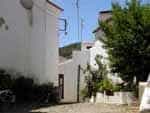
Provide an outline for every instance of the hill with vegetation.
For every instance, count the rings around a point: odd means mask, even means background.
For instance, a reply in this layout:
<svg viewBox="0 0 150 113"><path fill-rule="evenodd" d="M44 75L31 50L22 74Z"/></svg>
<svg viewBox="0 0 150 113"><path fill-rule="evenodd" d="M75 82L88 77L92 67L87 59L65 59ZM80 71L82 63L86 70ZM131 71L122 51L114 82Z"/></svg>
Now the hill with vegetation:
<svg viewBox="0 0 150 113"><path fill-rule="evenodd" d="M59 48L59 55L68 59L72 58L72 52L75 50L80 50L81 48L81 43L75 43L73 44L72 44Z"/></svg>

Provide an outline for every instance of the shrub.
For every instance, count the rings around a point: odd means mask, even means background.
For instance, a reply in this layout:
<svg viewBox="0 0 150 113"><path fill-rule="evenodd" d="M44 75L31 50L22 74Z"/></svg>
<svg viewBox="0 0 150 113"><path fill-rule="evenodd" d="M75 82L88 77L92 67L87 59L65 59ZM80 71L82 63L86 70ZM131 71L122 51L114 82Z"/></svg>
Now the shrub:
<svg viewBox="0 0 150 113"><path fill-rule="evenodd" d="M106 91L113 91L113 86L112 82L108 79L106 79L102 80L99 84L99 91L103 92Z"/></svg>
<svg viewBox="0 0 150 113"><path fill-rule="evenodd" d="M33 99L34 91L33 93L34 90L33 85L34 87L34 83L33 79L29 78L26 78L22 76L18 78L17 78L14 83L12 89L16 96L17 101L32 101Z"/></svg>
<svg viewBox="0 0 150 113"><path fill-rule="evenodd" d="M33 78L24 77L24 75L20 73L15 73L17 78L13 78L14 75L9 73L9 72L3 69L0 69L0 90L4 90L8 89L12 90L16 97L16 101L19 102L43 102L54 103L59 102L59 93L56 87L54 87L52 83L38 84L34 82Z"/></svg>
<svg viewBox="0 0 150 113"><path fill-rule="evenodd" d="M13 83L13 79L12 79L10 74L5 70L4 69L0 69L0 90L9 89L11 88Z"/></svg>
<svg viewBox="0 0 150 113"><path fill-rule="evenodd" d="M122 85L118 84L116 85L112 83L112 81L106 78L105 79L101 81L98 85L100 93L101 92L107 91L106 92L106 94L111 95L114 93L112 92L117 92L122 90L123 89Z"/></svg>
<svg viewBox="0 0 150 113"><path fill-rule="evenodd" d="M89 92L87 87L85 87L85 88L81 90L81 94L84 101L86 98L90 98L91 94Z"/></svg>
<svg viewBox="0 0 150 113"><path fill-rule="evenodd" d="M113 92L116 92L121 91L122 87L121 85L114 85L113 88Z"/></svg>
<svg viewBox="0 0 150 113"><path fill-rule="evenodd" d="M33 79L30 78L20 77L16 79L12 89L16 96L17 101L20 102L45 102L50 103L48 102L55 103L59 101L58 98L59 95L57 94L55 90L57 89L53 86L53 84L52 83L38 84L34 83Z"/></svg>
<svg viewBox="0 0 150 113"><path fill-rule="evenodd" d="M92 65L88 64L87 65L85 69L82 69L84 74L86 74L85 78L85 82L86 86L85 87L87 88L86 91L87 89L86 94L87 92L86 96L87 94L90 98L93 94L93 96L96 96L97 91L99 90L99 86L102 80L106 78L108 72L107 69L106 64L105 66L102 62L102 59L103 57L99 55L98 54L95 58L96 63L97 65L97 69L90 66ZM85 91L84 92L85 94Z"/></svg>
<svg viewBox="0 0 150 113"><path fill-rule="evenodd" d="M58 93L60 92L57 92L57 87L54 87L52 83L49 83L40 85L35 84L33 90L34 88L34 94L36 94L36 96L34 96L34 99L37 100L38 98L39 102L47 102L58 103L59 101L59 94Z"/></svg>

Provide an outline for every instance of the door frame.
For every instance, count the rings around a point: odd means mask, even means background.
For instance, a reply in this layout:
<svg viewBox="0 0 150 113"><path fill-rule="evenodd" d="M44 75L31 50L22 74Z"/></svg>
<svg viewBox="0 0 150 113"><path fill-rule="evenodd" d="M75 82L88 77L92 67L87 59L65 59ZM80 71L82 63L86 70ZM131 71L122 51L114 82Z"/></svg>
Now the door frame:
<svg viewBox="0 0 150 113"><path fill-rule="evenodd" d="M64 74L59 74L58 81L59 88L60 98L63 99L64 99ZM61 80L62 78L62 82L61 84ZM62 88L61 89L61 87L62 87Z"/></svg>
<svg viewBox="0 0 150 113"><path fill-rule="evenodd" d="M77 77L77 101L79 104L80 100L80 77L81 71L80 73L81 69L81 67L82 66L78 65L78 69L77 72L78 70Z"/></svg>

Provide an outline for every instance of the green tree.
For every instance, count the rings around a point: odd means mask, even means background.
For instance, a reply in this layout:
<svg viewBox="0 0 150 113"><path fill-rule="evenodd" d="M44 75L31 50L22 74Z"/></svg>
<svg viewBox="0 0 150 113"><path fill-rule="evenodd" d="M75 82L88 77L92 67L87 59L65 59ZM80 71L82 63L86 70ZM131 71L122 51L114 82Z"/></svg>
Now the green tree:
<svg viewBox="0 0 150 113"><path fill-rule="evenodd" d="M116 3L112 5L112 18L103 22L100 22L100 25L103 30L105 35L100 40L104 43L104 47L105 47L108 53L110 62L110 65L112 72L117 73L122 79L132 85L134 77L136 77L137 83L140 81L144 81L148 78L147 77L150 72L150 5L145 5L139 4L141 3L136 0L131 0L131 1L127 3L125 7L123 7Z"/></svg>
<svg viewBox="0 0 150 113"><path fill-rule="evenodd" d="M101 59L102 61L102 57L98 55L97 55L95 59L95 60L97 64L98 69L94 69L90 66L92 65L87 64L87 65L86 69L83 69L84 73L88 76L85 76L85 80L86 86L84 90L85 93L86 91L86 96L89 97L91 97L93 95L95 96L97 91L99 90L99 83L104 79L107 77L107 72L108 74L106 67L106 65L102 64Z"/></svg>

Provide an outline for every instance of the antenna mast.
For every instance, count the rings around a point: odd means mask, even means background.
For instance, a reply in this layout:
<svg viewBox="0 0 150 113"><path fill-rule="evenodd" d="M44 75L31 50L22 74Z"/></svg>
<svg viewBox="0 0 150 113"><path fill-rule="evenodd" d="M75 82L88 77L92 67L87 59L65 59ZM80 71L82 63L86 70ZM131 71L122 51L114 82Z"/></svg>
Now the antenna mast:
<svg viewBox="0 0 150 113"><path fill-rule="evenodd" d="M77 20L78 32L78 40L80 40L80 19L79 6L79 0L76 0L76 4L77 12Z"/></svg>

